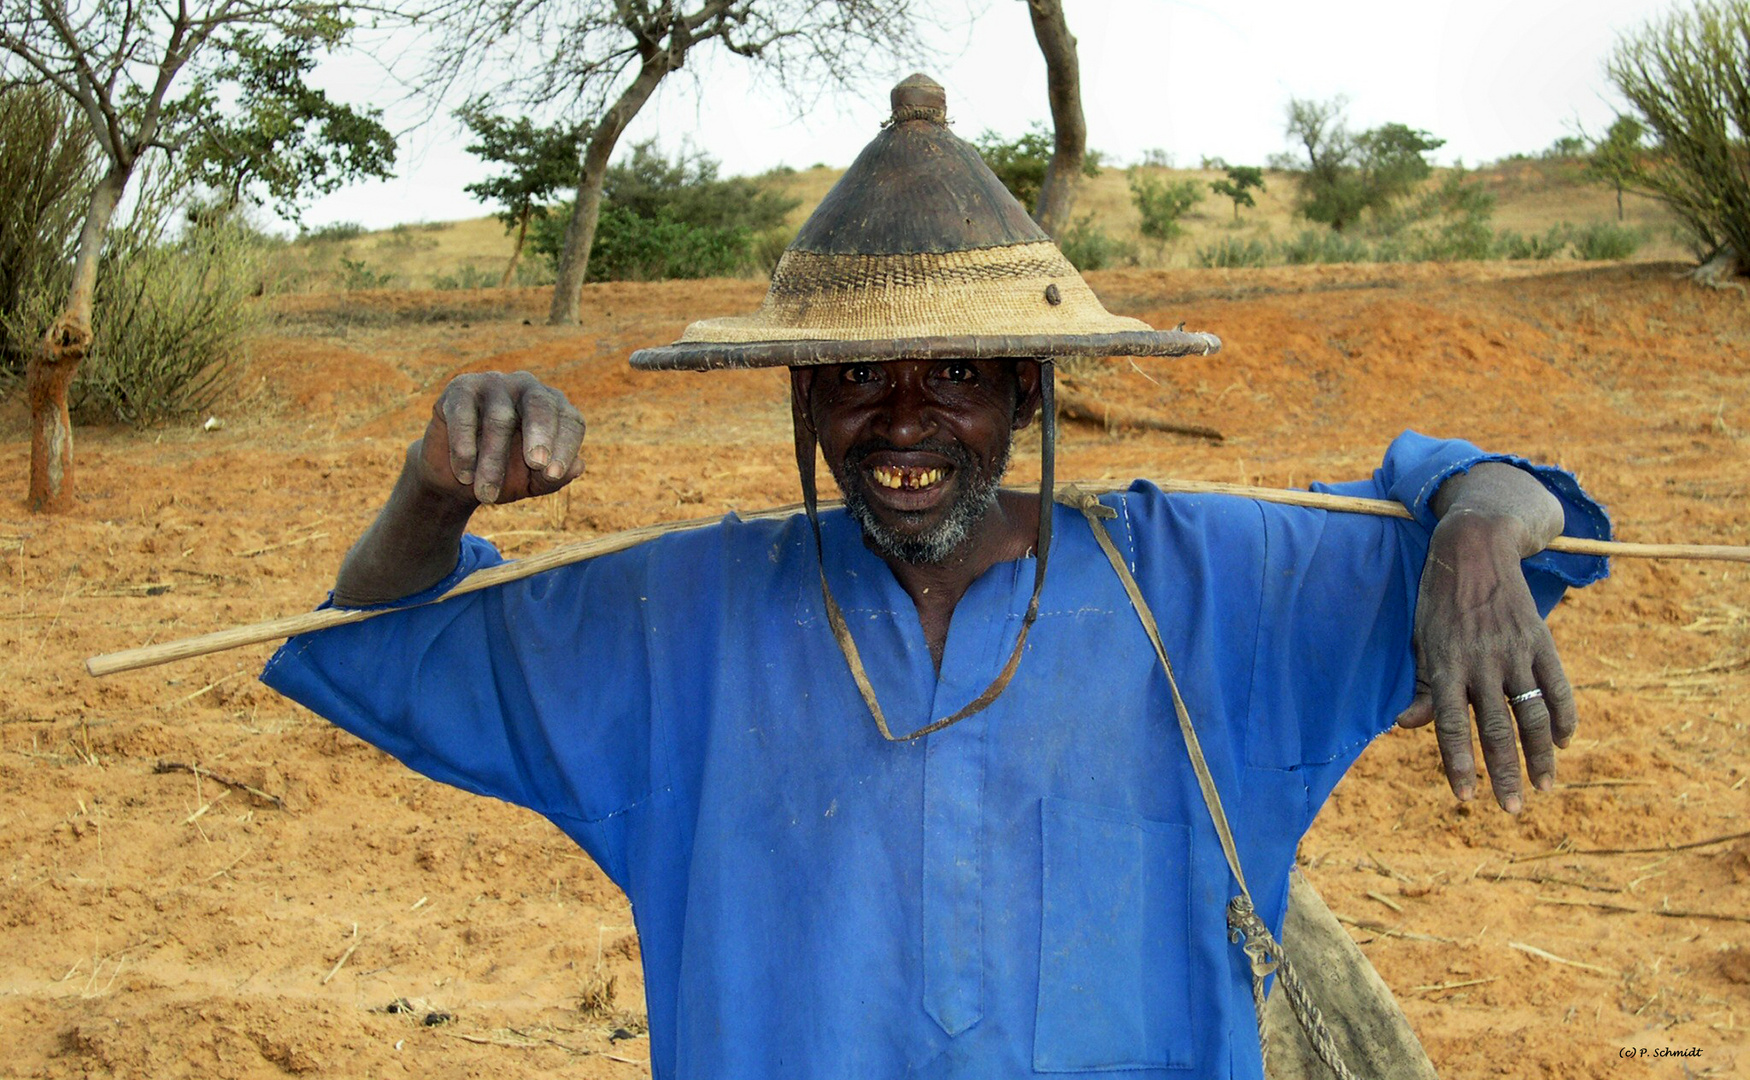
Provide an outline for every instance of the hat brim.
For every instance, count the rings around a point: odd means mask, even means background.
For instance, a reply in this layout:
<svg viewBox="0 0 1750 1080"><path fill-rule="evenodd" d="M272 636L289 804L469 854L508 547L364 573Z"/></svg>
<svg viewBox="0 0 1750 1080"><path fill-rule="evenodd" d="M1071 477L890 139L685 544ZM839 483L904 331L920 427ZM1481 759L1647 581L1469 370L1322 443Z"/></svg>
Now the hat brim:
<svg viewBox="0 0 1750 1080"><path fill-rule="evenodd" d="M684 341L635 351L630 358L631 367L642 370L709 370L807 366L900 360L1175 356L1212 354L1220 350L1221 341L1213 334L1172 330L1073 335L1054 334L966 335L855 340L783 340L744 342Z"/></svg>

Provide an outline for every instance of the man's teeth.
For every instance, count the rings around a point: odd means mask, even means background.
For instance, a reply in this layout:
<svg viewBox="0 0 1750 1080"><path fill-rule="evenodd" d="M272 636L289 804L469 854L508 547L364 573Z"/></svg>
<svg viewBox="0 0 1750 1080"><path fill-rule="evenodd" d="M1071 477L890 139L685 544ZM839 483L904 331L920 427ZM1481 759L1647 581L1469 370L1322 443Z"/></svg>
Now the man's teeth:
<svg viewBox="0 0 1750 1080"><path fill-rule="evenodd" d="M930 487L942 480L946 472L944 468L922 469L905 467L897 468L878 466L871 470L874 480L881 486L892 489L910 489L915 490Z"/></svg>

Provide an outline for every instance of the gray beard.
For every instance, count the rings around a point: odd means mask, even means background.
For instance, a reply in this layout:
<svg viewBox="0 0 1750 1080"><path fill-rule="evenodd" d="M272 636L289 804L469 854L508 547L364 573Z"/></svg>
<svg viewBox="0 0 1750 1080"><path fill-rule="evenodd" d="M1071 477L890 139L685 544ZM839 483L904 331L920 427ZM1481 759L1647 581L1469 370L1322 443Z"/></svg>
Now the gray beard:
<svg viewBox="0 0 1750 1080"><path fill-rule="evenodd" d="M1008 451L1006 447L1002 456L987 473L973 468L970 459L954 454L956 475L964 484L941 521L930 531L917 535L903 535L888 528L876 517L864 493L864 474L859 465L865 455L855 454L847 456L844 476L839 479L847 512L861 527L866 542L881 556L912 565L935 565L943 563L968 539L973 529L996 504L998 490L1008 463Z"/></svg>

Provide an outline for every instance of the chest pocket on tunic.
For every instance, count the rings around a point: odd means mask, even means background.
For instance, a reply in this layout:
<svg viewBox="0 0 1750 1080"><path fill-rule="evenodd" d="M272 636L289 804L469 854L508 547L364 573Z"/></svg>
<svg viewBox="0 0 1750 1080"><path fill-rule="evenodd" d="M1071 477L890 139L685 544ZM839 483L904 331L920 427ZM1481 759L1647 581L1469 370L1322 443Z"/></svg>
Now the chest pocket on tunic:
<svg viewBox="0 0 1750 1080"><path fill-rule="evenodd" d="M1039 987L1033 1068L1040 1072L1083 1072L1124 1069L1189 1067L1193 1057L1189 977L1190 828L1151 820L1127 812L1060 799L1042 799L1043 896Z"/></svg>

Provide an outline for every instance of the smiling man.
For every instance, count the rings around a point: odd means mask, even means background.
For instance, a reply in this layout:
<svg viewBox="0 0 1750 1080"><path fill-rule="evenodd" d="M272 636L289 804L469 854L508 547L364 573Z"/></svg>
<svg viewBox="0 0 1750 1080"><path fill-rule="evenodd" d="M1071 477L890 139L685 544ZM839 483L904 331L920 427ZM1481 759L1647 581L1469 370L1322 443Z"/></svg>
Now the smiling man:
<svg viewBox="0 0 1750 1080"><path fill-rule="evenodd" d="M966 144L947 131L941 88L915 75L894 91L894 116L801 230L756 314L694 323L676 344L634 354L644 368L789 367L804 515L695 529L525 580L420 607L499 555L464 529L477 506L551 493L581 474L582 415L528 375L464 375L445 390L382 512L342 566L333 602L407 609L287 642L263 675L270 684L434 778L537 810L576 840L630 896L642 943L654 1076L695 1080L899 1077L1258 1077L1262 1070L1253 1003L1255 969L1228 934L1255 946L1280 925L1297 842L1346 768L1387 726L1435 723L1449 784L1462 800L1476 793L1472 712L1495 799L1509 811L1553 780L1555 749L1574 733L1573 700L1539 611L1603 572L1602 562L1541 552L1559 531L1602 536L1608 522L1566 473L1409 433L1394 441L1375 477L1337 490L1403 501L1415 520L1352 516L1217 497L1168 497L1145 481L1098 499L1053 490L1052 369L1057 358L1208 353L1216 341L1111 315ZM1016 432L1039 418L1044 460L1039 494L999 488ZM814 471L824 458L847 508L817 513Z"/></svg>

